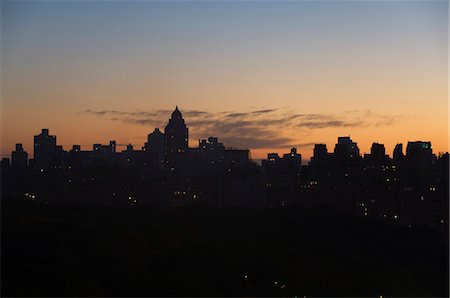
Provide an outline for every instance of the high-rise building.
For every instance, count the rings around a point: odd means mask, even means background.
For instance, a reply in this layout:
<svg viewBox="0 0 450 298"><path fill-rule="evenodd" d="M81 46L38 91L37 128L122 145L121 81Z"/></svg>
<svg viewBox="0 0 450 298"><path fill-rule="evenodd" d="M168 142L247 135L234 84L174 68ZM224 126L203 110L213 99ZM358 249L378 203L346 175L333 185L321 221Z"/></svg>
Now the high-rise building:
<svg viewBox="0 0 450 298"><path fill-rule="evenodd" d="M338 137L338 142L335 147L334 151L334 155L336 159L340 160L350 158L356 158L360 156L360 151L357 145L357 143L352 141L350 137Z"/></svg>
<svg viewBox="0 0 450 298"><path fill-rule="evenodd" d="M326 161L328 157L328 153L327 149L326 144L316 144L314 145L312 161L315 162L324 162Z"/></svg>
<svg viewBox="0 0 450 298"><path fill-rule="evenodd" d="M401 143L397 143L393 151L393 158L395 162L399 162L403 161L404 157L403 150L403 145Z"/></svg>
<svg viewBox="0 0 450 298"><path fill-rule="evenodd" d="M185 123L181 113L177 106L170 119L168 124L165 128L166 146L165 150L166 156L166 160L169 161L173 159L174 157L187 151L188 147L188 129Z"/></svg>
<svg viewBox="0 0 450 298"><path fill-rule="evenodd" d="M15 151L12 152L12 167L17 168L23 168L27 167L28 163L28 153L25 151L24 150L22 144L16 144Z"/></svg>
<svg viewBox="0 0 450 298"><path fill-rule="evenodd" d="M387 155L386 156L386 152L384 144L377 143L373 143L371 147L370 159L372 163L379 164L383 164L387 163L388 159L389 159Z"/></svg>
<svg viewBox="0 0 450 298"><path fill-rule="evenodd" d="M34 159L36 167L46 167L50 166L53 161L53 156L56 149L56 136L49 135L49 129L42 129L41 134L34 136Z"/></svg>
<svg viewBox="0 0 450 298"><path fill-rule="evenodd" d="M424 166L431 165L433 161L433 155L432 151L431 142L416 141L414 142L408 142L406 150L406 161L411 165L420 166Z"/></svg>
<svg viewBox="0 0 450 298"><path fill-rule="evenodd" d="M287 153L283 155L283 159L286 167L294 171L299 171L301 167L301 154L297 153L297 148L293 147L295 148L291 148L290 153Z"/></svg>
<svg viewBox="0 0 450 298"><path fill-rule="evenodd" d="M330 163L332 160L332 158L329 158L334 154L328 152L326 144L315 144L314 147L313 152L313 156L311 157L310 168L309 167L310 173L314 176L319 177L325 174L328 174L325 169L329 169Z"/></svg>
<svg viewBox="0 0 450 298"><path fill-rule="evenodd" d="M377 158L384 158L385 154L385 148L384 144L377 143L373 143L371 147L371 153L372 157Z"/></svg>
<svg viewBox="0 0 450 298"><path fill-rule="evenodd" d="M150 154L153 160L160 162L164 160L165 135L158 129L160 128L156 128L152 133L148 134L148 135L147 141L144 146L144 150L149 154Z"/></svg>

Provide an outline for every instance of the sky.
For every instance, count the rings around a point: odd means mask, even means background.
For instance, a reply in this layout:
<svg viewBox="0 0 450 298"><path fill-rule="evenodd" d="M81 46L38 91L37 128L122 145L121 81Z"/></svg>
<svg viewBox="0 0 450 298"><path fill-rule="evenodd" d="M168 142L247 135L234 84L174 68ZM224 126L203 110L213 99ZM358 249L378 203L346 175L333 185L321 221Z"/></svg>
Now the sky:
<svg viewBox="0 0 450 298"><path fill-rule="evenodd" d="M390 156L395 144L418 140L431 141L435 153L448 151L448 1L141 1L42 1L2 0L1 5L1 68L2 90L1 155L8 158L16 143L22 143L32 157L32 137L47 127L66 151L75 143L87 151L95 143L107 143L112 139L123 145L131 143L139 150L155 127L163 129L173 109L178 105L190 130L189 146L196 147L200 138L216 136L228 146L251 149L253 159L264 158L268 152L286 153L292 147L297 147L305 160L310 158L315 143L325 143L331 152L339 136L349 136L358 143L362 153L369 152L372 142L384 143Z"/></svg>

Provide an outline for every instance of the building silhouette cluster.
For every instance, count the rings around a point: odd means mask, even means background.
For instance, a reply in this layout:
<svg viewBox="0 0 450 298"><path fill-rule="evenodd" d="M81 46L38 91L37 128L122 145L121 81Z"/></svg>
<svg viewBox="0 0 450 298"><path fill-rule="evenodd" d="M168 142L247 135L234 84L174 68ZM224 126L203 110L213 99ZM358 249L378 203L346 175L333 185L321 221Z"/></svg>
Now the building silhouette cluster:
<svg viewBox="0 0 450 298"><path fill-rule="evenodd" d="M309 165L302 165L302 158L295 147L281 157L276 153L271 153L258 165L251 160L250 150L226 147L216 137L200 140L197 148L188 147L189 130L177 106L163 132L157 128L149 135L143 147L138 151L130 144L120 153L114 140L106 144L94 144L91 150L82 150L80 145L74 145L68 152L57 144L57 138L46 129L34 137L33 159L29 159L21 144L17 144L10 159L4 158L1 163L2 173L2 197L13 199L21 198L33 200L46 204L64 200L93 204L114 204L128 206L148 204L163 208L169 208L191 204L201 204L213 206L237 206L253 208L274 208L300 205L307 206L331 206L340 212L361 216L378 218L392 224L413 227L417 225L427 225L440 228L448 225L448 173L449 154L433 155L431 142L408 142L405 154L402 144L397 144L390 159L383 144L373 143L370 152L362 156L357 144L349 137L339 137L333 151L329 152L326 144L315 144Z"/></svg>

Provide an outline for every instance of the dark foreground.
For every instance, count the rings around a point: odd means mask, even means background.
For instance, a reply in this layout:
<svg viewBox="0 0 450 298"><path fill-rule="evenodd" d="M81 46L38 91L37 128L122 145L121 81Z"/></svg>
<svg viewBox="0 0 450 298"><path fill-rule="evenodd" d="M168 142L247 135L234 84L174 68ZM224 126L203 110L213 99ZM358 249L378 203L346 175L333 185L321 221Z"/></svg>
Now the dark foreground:
<svg viewBox="0 0 450 298"><path fill-rule="evenodd" d="M2 241L1 296L314 296L448 296L448 240L428 228L391 227L373 220L341 216L326 208L304 209L299 208L262 210L234 209L214 209L194 206L172 210L157 210L137 205L131 208L59 204L46 205L30 202L2 202Z"/></svg>

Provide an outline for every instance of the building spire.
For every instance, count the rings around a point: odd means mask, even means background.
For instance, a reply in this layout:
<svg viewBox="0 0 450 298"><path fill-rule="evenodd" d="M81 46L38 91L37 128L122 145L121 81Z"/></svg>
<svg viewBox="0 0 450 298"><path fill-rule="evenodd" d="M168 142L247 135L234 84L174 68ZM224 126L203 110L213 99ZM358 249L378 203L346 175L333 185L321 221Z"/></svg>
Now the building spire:
<svg viewBox="0 0 450 298"><path fill-rule="evenodd" d="M176 107L173 113L172 112L172 117L170 118L175 119L182 119L182 115L178 108L178 106L176 106Z"/></svg>

